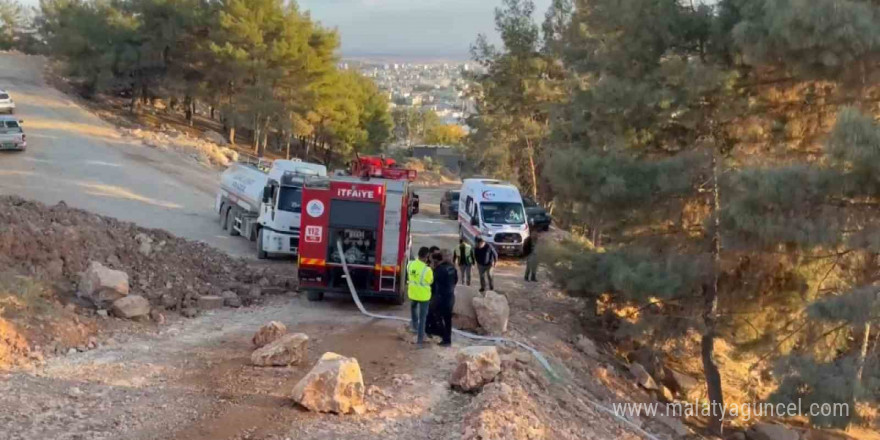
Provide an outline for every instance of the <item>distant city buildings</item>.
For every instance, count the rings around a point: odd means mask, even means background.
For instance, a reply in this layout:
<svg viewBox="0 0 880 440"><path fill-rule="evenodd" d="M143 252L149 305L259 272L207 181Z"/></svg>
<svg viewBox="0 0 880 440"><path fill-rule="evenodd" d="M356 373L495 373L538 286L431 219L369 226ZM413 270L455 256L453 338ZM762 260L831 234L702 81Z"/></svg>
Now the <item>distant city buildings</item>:
<svg viewBox="0 0 880 440"><path fill-rule="evenodd" d="M469 98L467 93L470 88L470 82L467 75L476 70L476 66L469 63L398 64L346 61L340 66L358 70L365 76L373 79L380 89L387 93L392 107L406 107L434 111L445 124L461 125L467 132L466 118L475 112L476 105L473 99Z"/></svg>

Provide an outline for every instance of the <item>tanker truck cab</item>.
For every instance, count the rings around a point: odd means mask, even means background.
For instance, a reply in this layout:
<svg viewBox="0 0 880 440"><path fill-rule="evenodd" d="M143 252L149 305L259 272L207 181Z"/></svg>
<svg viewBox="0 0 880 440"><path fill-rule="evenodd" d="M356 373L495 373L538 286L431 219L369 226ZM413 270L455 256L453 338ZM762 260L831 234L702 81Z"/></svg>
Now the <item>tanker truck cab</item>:
<svg viewBox="0 0 880 440"><path fill-rule="evenodd" d="M297 255L299 250L300 229L302 206L302 191L305 179L314 176L326 176L326 167L297 160L275 160L270 167L268 162L260 161L253 163L235 163L221 175L221 189L217 199L217 209L220 216L221 226L234 236L240 235L256 242L257 254L258 258L267 258L270 254L281 255Z"/></svg>
<svg viewBox="0 0 880 440"><path fill-rule="evenodd" d="M521 256L523 252L523 243L529 235L529 229L521 195L516 187L509 183L492 179L466 179L463 183L459 200L459 228L461 237L473 244L478 236L495 247L499 254Z"/></svg>

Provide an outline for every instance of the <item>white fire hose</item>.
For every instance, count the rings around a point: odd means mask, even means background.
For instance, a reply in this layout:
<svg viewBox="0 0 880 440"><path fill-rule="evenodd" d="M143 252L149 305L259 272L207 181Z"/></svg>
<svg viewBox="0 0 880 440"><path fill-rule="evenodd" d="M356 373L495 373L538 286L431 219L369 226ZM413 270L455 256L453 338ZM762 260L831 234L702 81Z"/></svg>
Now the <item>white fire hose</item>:
<svg viewBox="0 0 880 440"><path fill-rule="evenodd" d="M457 335L476 340L489 341L498 344L506 343L515 345L530 352L554 379L560 379L544 356L536 349L518 341L500 337L491 337L478 335L453 328L453 332ZM366 310L357 294L345 259L341 241L337 241L337 246L339 253L348 287L353 300L362 314L373 318L399 321L408 323L412 320L405 318L396 316L375 314ZM596 402L591 399L584 397L584 399L599 409L609 414L624 423L643 436L651 440L659 440L658 438L645 431L635 423L615 413L615 412Z"/></svg>

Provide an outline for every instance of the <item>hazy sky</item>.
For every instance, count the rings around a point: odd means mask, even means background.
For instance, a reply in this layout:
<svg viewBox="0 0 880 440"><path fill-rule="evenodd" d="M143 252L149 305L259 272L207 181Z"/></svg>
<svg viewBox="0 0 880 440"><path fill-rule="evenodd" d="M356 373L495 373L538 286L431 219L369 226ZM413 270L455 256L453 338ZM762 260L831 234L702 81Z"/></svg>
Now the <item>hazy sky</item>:
<svg viewBox="0 0 880 440"><path fill-rule="evenodd" d="M326 26L338 29L341 35L343 54L351 56L376 55L391 55L424 58L468 58L469 48L480 32L494 36L494 8L501 4L501 0L298 0L302 9L309 10L312 16ZM540 22L551 0L536 0L536 20ZM36 6L39 0L23 0L23 3Z"/></svg>
<svg viewBox="0 0 880 440"><path fill-rule="evenodd" d="M470 45L475 41L478 33L494 34L494 9L501 4L501 0L298 0L301 7L310 11L313 17L327 26L338 28L342 39L342 47L344 55L387 54L417 57L444 57L467 58ZM541 21L551 0L536 0L536 20Z"/></svg>

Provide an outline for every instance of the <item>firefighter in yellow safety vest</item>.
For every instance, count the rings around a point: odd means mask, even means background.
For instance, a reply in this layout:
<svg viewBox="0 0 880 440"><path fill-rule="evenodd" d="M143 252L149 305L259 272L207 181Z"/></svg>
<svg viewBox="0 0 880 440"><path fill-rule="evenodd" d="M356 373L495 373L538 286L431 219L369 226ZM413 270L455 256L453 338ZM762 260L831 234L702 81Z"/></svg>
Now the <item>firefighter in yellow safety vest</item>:
<svg viewBox="0 0 880 440"><path fill-rule="evenodd" d="M408 264L407 269L408 296L411 302L411 307L412 323L411 330L418 335L418 344L422 345L424 341L426 321L428 312L428 308L431 297L431 286L433 282L433 272L427 261L430 255L430 250L426 247L421 247L418 252L418 259L412 261Z"/></svg>

